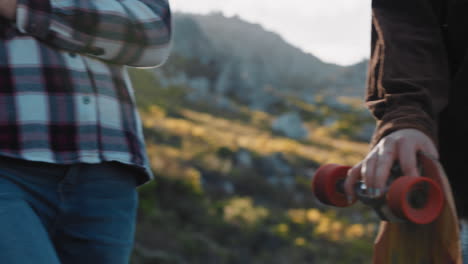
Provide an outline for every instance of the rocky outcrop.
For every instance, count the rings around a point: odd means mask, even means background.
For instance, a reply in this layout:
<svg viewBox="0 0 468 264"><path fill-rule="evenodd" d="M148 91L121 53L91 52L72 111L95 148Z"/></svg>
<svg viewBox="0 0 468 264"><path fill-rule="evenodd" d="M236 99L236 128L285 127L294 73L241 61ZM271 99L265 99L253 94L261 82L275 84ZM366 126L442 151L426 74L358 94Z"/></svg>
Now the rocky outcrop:
<svg viewBox="0 0 468 264"><path fill-rule="evenodd" d="M287 137L298 140L302 140L308 138L308 130L304 126L301 119L300 115L296 112L291 112L282 115L275 120L272 125L272 130L277 133L281 134Z"/></svg>

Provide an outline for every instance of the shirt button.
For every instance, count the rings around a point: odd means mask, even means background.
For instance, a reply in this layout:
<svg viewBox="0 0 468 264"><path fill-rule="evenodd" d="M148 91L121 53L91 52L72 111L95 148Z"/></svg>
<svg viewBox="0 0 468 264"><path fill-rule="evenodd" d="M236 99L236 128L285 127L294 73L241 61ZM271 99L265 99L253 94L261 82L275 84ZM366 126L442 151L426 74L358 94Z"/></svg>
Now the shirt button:
<svg viewBox="0 0 468 264"><path fill-rule="evenodd" d="M88 96L84 96L82 100L84 104L89 104L91 102L91 98Z"/></svg>

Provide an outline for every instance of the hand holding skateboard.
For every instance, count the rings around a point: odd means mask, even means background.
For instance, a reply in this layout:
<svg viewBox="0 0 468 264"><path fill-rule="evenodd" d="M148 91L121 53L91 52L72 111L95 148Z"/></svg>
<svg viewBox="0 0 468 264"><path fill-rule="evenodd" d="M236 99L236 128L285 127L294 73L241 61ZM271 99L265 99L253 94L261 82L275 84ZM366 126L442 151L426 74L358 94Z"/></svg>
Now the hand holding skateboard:
<svg viewBox="0 0 468 264"><path fill-rule="evenodd" d="M373 149L362 162L351 168L334 164L322 166L315 175L313 183L313 191L322 203L342 207L348 206L358 199L365 204L371 206L383 220L394 221L408 221L421 224L430 223L439 215L444 203L444 196L440 187L433 179L422 177L418 168L417 153L422 152L427 153L431 156L437 157L437 150L429 137L416 129L403 129L392 133L383 138Z"/></svg>
<svg viewBox="0 0 468 264"><path fill-rule="evenodd" d="M363 203L373 208L382 220L396 222L407 221L418 224L427 224L432 222L439 216L442 211L445 201L443 193L438 183L432 179L424 177L403 176L397 165L393 169L387 185L384 189L383 194L378 197L373 197L369 192L363 181L357 182L354 186L355 197ZM340 207L345 207L350 206L356 202L356 198L349 202L345 193L344 184L348 171L350 167L333 164L321 166L316 173L312 182L312 189L314 193L321 202L328 205Z"/></svg>
<svg viewBox="0 0 468 264"><path fill-rule="evenodd" d="M337 206L348 206L358 200L373 207L382 219L377 236L374 243L373 264L408 264L421 263L444 264L462 264L462 260L458 218L450 184L442 166L437 160L438 156L437 150L431 140L425 134L413 129L405 129L391 133L380 141L363 161L351 168L334 164L322 166L317 172L313 180L313 191L322 202Z"/></svg>
<svg viewBox="0 0 468 264"><path fill-rule="evenodd" d="M370 196L380 196L387 183L391 170L391 168L395 161L398 161L404 175L409 176L420 176L417 161L417 153L423 153L438 160L438 152L432 140L425 134L415 129L403 129L394 132L386 136L379 141L362 161L350 169L345 184L345 189L347 194L352 197L354 196L354 184L359 180L365 181Z"/></svg>
<svg viewBox="0 0 468 264"><path fill-rule="evenodd" d="M408 264L421 263L444 264L462 264L461 247L459 236L459 226L457 212L449 182L441 165L437 160L438 154L431 140L422 133L413 129L406 129L397 131L383 138L362 162L352 168L334 164L322 166L317 172L313 180L313 191L322 202L337 206L348 206L358 200L372 207L384 221L381 221L378 233L374 243L373 264Z"/></svg>

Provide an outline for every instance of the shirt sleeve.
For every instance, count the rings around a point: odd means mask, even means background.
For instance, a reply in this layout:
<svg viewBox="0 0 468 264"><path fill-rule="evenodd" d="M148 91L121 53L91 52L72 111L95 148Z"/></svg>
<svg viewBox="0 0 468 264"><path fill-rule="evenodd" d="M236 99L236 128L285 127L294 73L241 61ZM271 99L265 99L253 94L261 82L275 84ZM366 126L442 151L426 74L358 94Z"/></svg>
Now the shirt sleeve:
<svg viewBox="0 0 468 264"><path fill-rule="evenodd" d="M18 0L16 19L16 26L20 32L33 36L55 47L73 52L82 53L104 60L110 63L133 66L156 66L161 64L166 60L169 53L171 34L171 14L168 0Z"/></svg>
<svg viewBox="0 0 468 264"><path fill-rule="evenodd" d="M407 128L414 128L423 132L437 143L437 116L448 103L449 77L449 66L440 21L440 16L434 12L434 9L428 0L373 0L372 5L373 10L372 33L372 48L369 66L366 100L368 107L377 120L377 128L371 143L375 146L381 138L397 130Z"/></svg>

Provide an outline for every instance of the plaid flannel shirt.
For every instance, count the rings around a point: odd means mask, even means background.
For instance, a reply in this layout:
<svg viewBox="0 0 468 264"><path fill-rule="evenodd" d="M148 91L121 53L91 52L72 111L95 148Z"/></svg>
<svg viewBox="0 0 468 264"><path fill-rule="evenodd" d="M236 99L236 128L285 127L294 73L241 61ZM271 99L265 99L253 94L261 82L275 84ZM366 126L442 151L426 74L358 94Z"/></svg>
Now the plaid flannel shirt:
<svg viewBox="0 0 468 264"><path fill-rule="evenodd" d="M144 181L152 177L147 158L141 126L130 81L125 66L147 67L161 65L168 57L171 34L171 17L168 0L18 0L16 21L0 20L0 155L29 160L61 164L86 163L98 163L104 161L116 161L138 167L147 172Z"/></svg>

